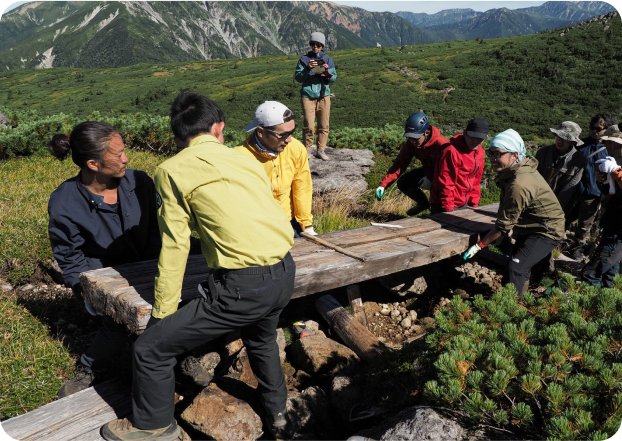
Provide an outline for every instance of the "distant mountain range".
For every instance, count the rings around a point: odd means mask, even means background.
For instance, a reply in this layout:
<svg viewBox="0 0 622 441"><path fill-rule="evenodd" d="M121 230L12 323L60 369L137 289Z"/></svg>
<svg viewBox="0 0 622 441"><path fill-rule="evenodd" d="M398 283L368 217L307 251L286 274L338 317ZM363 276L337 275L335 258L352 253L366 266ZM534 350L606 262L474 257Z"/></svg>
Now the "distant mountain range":
<svg viewBox="0 0 622 441"><path fill-rule="evenodd" d="M498 9L482 13L467 9L452 9L433 14L373 12L328 2L280 1L267 2L235 1L144 2L128 1L112 2L68 1L46 2L26 3L3 15L0 21L0 71L57 67L101 68L126 66L135 64L250 57L283 54L302 54L308 50L307 39L311 32L319 30L327 36L327 50L367 47L423 44L458 39L488 38L528 34L573 23L615 9L605 2L548 2L538 7L519 10Z"/></svg>

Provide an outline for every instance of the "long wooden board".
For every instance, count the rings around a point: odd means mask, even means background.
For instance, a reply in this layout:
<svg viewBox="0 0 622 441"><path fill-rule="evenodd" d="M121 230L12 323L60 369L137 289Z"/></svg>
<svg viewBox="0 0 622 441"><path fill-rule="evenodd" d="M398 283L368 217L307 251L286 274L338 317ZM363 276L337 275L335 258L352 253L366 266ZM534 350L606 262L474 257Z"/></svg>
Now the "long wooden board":
<svg viewBox="0 0 622 441"><path fill-rule="evenodd" d="M99 441L103 439L100 435L100 429L102 425L114 419L128 416L131 412L131 405L130 388L115 379L79 392L22 415L2 422L2 428L8 435L17 440L24 441Z"/></svg>
<svg viewBox="0 0 622 441"><path fill-rule="evenodd" d="M399 229L372 226L323 234L322 238L357 255L365 257L363 262L302 239L296 239L291 252L297 267L293 298L300 297L344 286L431 263L450 257L463 251L481 234L486 233L494 224L498 204L435 215L424 218L408 218L389 223L403 227ZM125 325L131 333L141 333L149 318L154 299L153 294L154 277L157 273L157 260L91 271L80 274L85 297L98 312L112 317L116 321ZM182 301L198 296L197 285L206 278L209 270L202 255L191 255L188 259L182 291Z"/></svg>

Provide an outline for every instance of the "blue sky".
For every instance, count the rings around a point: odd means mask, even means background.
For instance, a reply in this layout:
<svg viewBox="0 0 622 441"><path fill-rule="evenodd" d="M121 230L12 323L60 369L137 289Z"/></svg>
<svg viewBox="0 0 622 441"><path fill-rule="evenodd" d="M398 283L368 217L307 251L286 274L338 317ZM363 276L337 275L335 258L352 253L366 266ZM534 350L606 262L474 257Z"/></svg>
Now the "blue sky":
<svg viewBox="0 0 622 441"><path fill-rule="evenodd" d="M512 9L525 8L529 6L539 6L547 0L498 0L494 1L478 0L336 0L335 3L348 6L354 6L372 11L386 11L395 12L399 11L426 12L430 14L446 9L461 8L469 8L479 11L486 11L490 9L506 7ZM25 1L13 2L4 12L8 11L24 3L29 3L33 0L26 0Z"/></svg>

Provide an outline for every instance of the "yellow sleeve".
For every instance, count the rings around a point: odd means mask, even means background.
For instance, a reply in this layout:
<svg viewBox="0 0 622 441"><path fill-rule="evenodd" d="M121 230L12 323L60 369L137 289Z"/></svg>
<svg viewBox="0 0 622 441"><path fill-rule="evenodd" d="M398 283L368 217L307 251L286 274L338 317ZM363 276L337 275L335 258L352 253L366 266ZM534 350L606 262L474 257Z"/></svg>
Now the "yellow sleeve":
<svg viewBox="0 0 622 441"><path fill-rule="evenodd" d="M155 173L154 178L157 194L159 195L158 220L162 244L158 265L158 275L155 280L155 300L152 312L152 316L156 318L163 318L174 313L178 308L186 265L190 247L190 236L194 225L191 210L178 187L171 176L164 170L158 168Z"/></svg>
<svg viewBox="0 0 622 441"><path fill-rule="evenodd" d="M307 152L305 148L301 145L301 154L294 159L295 173L292 183L292 195L294 211L294 217L303 229L307 229L313 225L313 217L311 212L312 204L312 194L313 192L312 181Z"/></svg>

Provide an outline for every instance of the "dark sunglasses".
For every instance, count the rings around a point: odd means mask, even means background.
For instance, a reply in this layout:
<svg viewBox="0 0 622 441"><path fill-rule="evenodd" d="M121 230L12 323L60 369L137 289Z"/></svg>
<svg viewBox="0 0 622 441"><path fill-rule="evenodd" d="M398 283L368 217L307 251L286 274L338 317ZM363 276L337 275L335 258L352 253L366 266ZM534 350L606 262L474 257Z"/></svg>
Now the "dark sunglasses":
<svg viewBox="0 0 622 441"><path fill-rule="evenodd" d="M511 152L503 151L490 151L490 150L486 152L486 153L489 158L498 159L502 156L509 153Z"/></svg>
<svg viewBox="0 0 622 441"><path fill-rule="evenodd" d="M602 127L597 127L594 126L590 127L590 130L596 131L597 132L601 132L606 130L606 128Z"/></svg>
<svg viewBox="0 0 622 441"><path fill-rule="evenodd" d="M262 129L272 134L276 137L281 140L285 140L291 136L292 136L295 131L298 127L296 125L292 131L282 132L278 132L265 128L262 127Z"/></svg>
<svg viewBox="0 0 622 441"><path fill-rule="evenodd" d="M324 46L320 43L316 42L311 42L309 43L311 47L322 47Z"/></svg>

